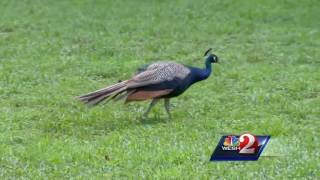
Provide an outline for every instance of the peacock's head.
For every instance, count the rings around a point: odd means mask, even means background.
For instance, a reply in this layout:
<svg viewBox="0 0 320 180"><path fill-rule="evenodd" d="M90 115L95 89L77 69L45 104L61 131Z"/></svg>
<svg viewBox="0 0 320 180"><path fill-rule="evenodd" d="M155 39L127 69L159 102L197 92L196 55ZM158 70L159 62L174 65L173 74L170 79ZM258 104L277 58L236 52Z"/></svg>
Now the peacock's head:
<svg viewBox="0 0 320 180"><path fill-rule="evenodd" d="M206 60L212 63L218 63L218 57L214 54L212 54L212 48L210 48L205 52L204 56L206 57Z"/></svg>

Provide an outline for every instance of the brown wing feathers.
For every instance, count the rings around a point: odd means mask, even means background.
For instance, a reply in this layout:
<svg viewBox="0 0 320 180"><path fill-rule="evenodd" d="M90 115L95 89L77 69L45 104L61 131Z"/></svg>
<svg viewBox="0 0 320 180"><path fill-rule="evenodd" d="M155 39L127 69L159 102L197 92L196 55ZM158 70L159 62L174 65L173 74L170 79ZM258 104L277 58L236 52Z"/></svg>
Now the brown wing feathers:
<svg viewBox="0 0 320 180"><path fill-rule="evenodd" d="M173 89L166 89L162 90L152 91L139 90L132 93L127 96L126 101L127 102L134 101L138 101L150 99L158 97L169 94L172 90Z"/></svg>

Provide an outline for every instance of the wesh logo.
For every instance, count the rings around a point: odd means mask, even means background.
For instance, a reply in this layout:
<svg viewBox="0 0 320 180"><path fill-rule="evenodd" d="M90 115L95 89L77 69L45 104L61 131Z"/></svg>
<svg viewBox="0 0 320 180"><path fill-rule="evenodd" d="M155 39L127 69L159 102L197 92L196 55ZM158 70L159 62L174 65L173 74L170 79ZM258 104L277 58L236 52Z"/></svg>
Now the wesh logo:
<svg viewBox="0 0 320 180"><path fill-rule="evenodd" d="M215 150L212 155L210 160L258 160L264 148L267 144L270 138L270 136L255 136L251 134L247 133L246 133L239 136L240 135L232 135L222 136Z"/></svg>
<svg viewBox="0 0 320 180"><path fill-rule="evenodd" d="M237 137L235 136L227 136L224 140L223 146L221 148L224 150L239 150L239 142Z"/></svg>

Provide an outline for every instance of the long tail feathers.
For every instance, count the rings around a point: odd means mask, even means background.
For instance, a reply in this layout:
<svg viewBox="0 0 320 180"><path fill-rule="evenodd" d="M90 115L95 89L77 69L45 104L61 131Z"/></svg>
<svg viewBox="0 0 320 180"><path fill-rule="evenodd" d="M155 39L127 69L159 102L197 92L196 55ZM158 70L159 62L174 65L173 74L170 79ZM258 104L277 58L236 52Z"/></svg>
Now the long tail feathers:
<svg viewBox="0 0 320 180"><path fill-rule="evenodd" d="M118 83L108 87L95 91L88 94L84 95L78 97L79 100L86 104L92 105L96 105L109 98L108 100L113 99L113 97L114 97L126 91L126 85L127 81L123 81L123 82Z"/></svg>

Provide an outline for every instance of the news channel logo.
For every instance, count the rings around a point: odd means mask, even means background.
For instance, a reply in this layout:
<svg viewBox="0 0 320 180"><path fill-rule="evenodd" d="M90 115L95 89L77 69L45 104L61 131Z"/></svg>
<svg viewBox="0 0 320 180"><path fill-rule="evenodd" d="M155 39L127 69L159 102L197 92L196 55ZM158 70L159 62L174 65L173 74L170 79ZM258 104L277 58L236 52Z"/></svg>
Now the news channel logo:
<svg viewBox="0 0 320 180"><path fill-rule="evenodd" d="M249 133L244 133L246 134L238 135L228 135L222 136L210 159L212 161L253 161L258 160L263 150L266 146L271 136L267 135L260 135L256 136Z"/></svg>

